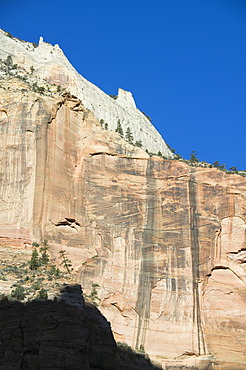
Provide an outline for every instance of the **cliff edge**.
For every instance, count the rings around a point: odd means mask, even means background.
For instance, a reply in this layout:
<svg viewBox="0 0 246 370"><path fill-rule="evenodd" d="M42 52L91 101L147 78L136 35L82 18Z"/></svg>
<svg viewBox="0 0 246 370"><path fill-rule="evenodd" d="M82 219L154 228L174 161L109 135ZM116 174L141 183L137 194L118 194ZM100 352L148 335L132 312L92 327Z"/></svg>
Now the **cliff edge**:
<svg viewBox="0 0 246 370"><path fill-rule="evenodd" d="M57 44L54 46L43 41L41 36L38 44L25 42L14 37L0 29L0 59L5 60L9 55L13 59L13 63L28 71L32 71L31 79L39 84L47 83L56 85L74 95L80 99L85 107L95 114L98 120L102 120L108 124L108 128L114 131L119 120L123 129L126 134L127 128L131 129L135 141L141 141L144 149L148 149L149 152L158 153L159 150L164 156L172 158L173 154L169 149L162 137L142 112L137 109L131 93L119 88L118 96L112 98L80 75L73 67Z"/></svg>

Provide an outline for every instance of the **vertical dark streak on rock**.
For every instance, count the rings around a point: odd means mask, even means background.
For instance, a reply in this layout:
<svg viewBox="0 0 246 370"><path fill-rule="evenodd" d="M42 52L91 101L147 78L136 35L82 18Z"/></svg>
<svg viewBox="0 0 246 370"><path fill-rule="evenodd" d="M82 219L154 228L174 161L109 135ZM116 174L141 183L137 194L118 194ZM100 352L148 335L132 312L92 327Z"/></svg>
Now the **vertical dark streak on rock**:
<svg viewBox="0 0 246 370"><path fill-rule="evenodd" d="M143 233L142 256L138 290L138 298L136 304L136 311L138 314L138 323L135 347L138 348L145 345L146 332L150 316L151 293L156 279L155 272L154 251L153 230L155 230L155 221L156 199L156 185L152 167L154 163L149 159L146 173L147 187L146 191L147 195L146 214L146 222Z"/></svg>
<svg viewBox="0 0 246 370"><path fill-rule="evenodd" d="M26 168L26 163L27 145L27 140L26 135L22 134L21 137L21 154L20 152L21 160L21 165L20 163L21 169L21 177L22 179L25 178ZM22 132L26 132L26 122L25 117L26 105L25 103L24 108L21 113L21 124L20 126L22 130ZM24 189L26 184L22 181L19 181L20 190L20 194L24 194ZM18 138L18 133L17 136Z"/></svg>
<svg viewBox="0 0 246 370"><path fill-rule="evenodd" d="M189 189L190 217L190 227L191 249L192 271L193 304L193 337L196 332L197 338L197 349L199 355L205 354L205 346L204 337L201 320L200 302L199 291L199 280L200 276L199 272L200 262L200 249L198 224L197 207L197 196L196 181L194 173L194 169L191 170L190 178L188 184Z"/></svg>
<svg viewBox="0 0 246 370"><path fill-rule="evenodd" d="M40 194L38 198L34 198L33 216L36 212L36 218L34 215L33 219L36 220L36 224L34 225L36 229L36 237L44 239L43 230L43 224L46 220L43 219L45 212L45 207L47 207L46 193L48 184L50 180L49 175L48 163L49 149L50 144L49 139L49 128L50 124L57 116L58 112L61 108L64 102L57 104L55 113L51 117L51 114L44 111L43 107L39 100L39 107L38 111L37 116L42 116L43 111L47 114L44 121L38 128L36 136L36 157L35 190L35 195Z"/></svg>
<svg viewBox="0 0 246 370"><path fill-rule="evenodd" d="M41 170L42 168L41 176L43 176L42 183L42 189L40 193L41 195L41 199L40 203L41 203L40 211L38 219L38 224L40 228L39 233L40 234L41 234L43 217L45 204L45 194L47 178L47 174L48 150L48 130L49 128L48 123L45 127L41 127L40 132L40 137L38 138L37 147L37 157L36 170ZM38 165L39 157L40 156L42 157L42 150L44 155L44 160L41 166ZM36 178L41 175L39 174L41 173L36 173ZM43 169L42 167L43 164ZM41 159L42 162L42 158Z"/></svg>
<svg viewBox="0 0 246 370"><path fill-rule="evenodd" d="M127 257L128 259L127 252L127 245L125 245L124 248L124 270L123 275L122 290L122 294L126 293L125 292L125 287L127 272ZM128 235L126 235L126 239L128 239Z"/></svg>

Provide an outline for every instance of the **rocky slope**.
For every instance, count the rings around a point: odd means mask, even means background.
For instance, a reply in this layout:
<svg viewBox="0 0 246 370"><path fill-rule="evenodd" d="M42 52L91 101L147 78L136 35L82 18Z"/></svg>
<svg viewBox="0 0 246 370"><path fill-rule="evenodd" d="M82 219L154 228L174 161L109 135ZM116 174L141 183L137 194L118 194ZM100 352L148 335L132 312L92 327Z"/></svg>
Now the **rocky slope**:
<svg viewBox="0 0 246 370"><path fill-rule="evenodd" d="M127 343L134 348L144 348L151 356L158 356L164 368L179 366L194 366L205 369L211 361L217 369L245 369L246 363L245 344L246 331L245 320L246 298L245 294L246 272L245 220L246 216L246 179L235 174L227 174L216 169L190 166L181 161L167 160L154 156L150 157L145 151L128 143L114 132L104 130L93 113L75 96L53 90L52 84L47 92L33 91L28 82L13 77L1 80L0 107L1 120L0 207L0 222L1 252L11 248L16 253L31 253L32 241L50 240L52 258L58 260L58 250L65 249L73 265L75 278L83 287L86 294L90 293L93 284L99 284L98 295L101 311L110 322L116 340Z"/></svg>

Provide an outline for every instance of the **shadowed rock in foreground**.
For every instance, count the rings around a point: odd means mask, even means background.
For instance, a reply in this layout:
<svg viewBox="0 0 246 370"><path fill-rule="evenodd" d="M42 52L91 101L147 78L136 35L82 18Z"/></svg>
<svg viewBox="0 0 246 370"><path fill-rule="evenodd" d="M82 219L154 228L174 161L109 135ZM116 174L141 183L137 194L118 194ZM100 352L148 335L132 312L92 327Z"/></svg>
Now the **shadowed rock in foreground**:
<svg viewBox="0 0 246 370"><path fill-rule="evenodd" d="M85 303L81 293L81 289L79 285L65 287L56 301L34 301L27 303L23 303L16 301L0 301L0 370L14 370L57 369L89 370L100 369L110 370L123 369L159 369L151 365L150 361L141 355L118 348L114 340L109 323L95 306Z"/></svg>

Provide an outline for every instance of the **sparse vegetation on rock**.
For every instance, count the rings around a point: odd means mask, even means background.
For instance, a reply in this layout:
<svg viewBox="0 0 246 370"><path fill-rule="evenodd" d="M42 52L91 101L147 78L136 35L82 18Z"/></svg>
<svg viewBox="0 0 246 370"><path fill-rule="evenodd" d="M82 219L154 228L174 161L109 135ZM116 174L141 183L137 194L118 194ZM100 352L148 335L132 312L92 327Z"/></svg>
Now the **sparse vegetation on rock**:
<svg viewBox="0 0 246 370"><path fill-rule="evenodd" d="M106 122L102 119L99 120L101 121L99 121L101 125L102 128L106 130L108 130L108 123Z"/></svg>
<svg viewBox="0 0 246 370"><path fill-rule="evenodd" d="M194 151L193 150L190 154L190 159L188 160L192 163L198 163L199 161L199 159L197 157L197 153Z"/></svg>
<svg viewBox="0 0 246 370"><path fill-rule="evenodd" d="M120 120L117 121L117 126L115 132L119 134L122 138L124 137L124 133L121 125Z"/></svg>
<svg viewBox="0 0 246 370"><path fill-rule="evenodd" d="M216 160L213 164L213 167L215 167L219 169L225 169L225 164L221 164L217 161Z"/></svg>
<svg viewBox="0 0 246 370"><path fill-rule="evenodd" d="M126 140L131 144L133 144L133 142L134 138L131 130L130 127L127 127L126 133L125 136Z"/></svg>
<svg viewBox="0 0 246 370"><path fill-rule="evenodd" d="M3 260L0 269L0 280L8 282L12 282L11 289L7 295L6 295L9 300L22 300L29 301L35 299L44 299L48 298L48 293L51 289L52 295L65 282L69 282L71 278L67 271L63 272L51 262L50 264L49 246L48 241L44 240L40 244L36 242L32 242L33 249L29 261L22 263L18 262L18 258L15 262L8 262ZM69 261L65 261L68 265ZM70 272L72 269L68 267Z"/></svg>
<svg viewBox="0 0 246 370"><path fill-rule="evenodd" d="M68 259L67 254L65 250L60 250L59 252L61 261L60 265L62 265L66 270L69 274L71 273L73 269L72 267L72 263L70 259Z"/></svg>
<svg viewBox="0 0 246 370"><path fill-rule="evenodd" d="M118 96L116 95L111 95L113 94L109 95L112 99L117 100Z"/></svg>
<svg viewBox="0 0 246 370"><path fill-rule="evenodd" d="M151 120L150 116L148 116L143 110L142 112L147 119L151 122L152 122L152 118Z"/></svg>
<svg viewBox="0 0 246 370"><path fill-rule="evenodd" d="M33 270L37 270L40 265L39 259L39 255L36 247L35 247L32 253L31 259L30 262L30 269Z"/></svg>
<svg viewBox="0 0 246 370"><path fill-rule="evenodd" d="M20 301L24 300L25 296L26 296L24 287L22 285L18 284L17 284L15 289L13 289L11 293L11 297L19 301Z"/></svg>
<svg viewBox="0 0 246 370"><path fill-rule="evenodd" d="M98 305L100 301L100 297L99 299L97 289L101 287L97 284L93 283L92 285L92 289L90 295L86 298L89 298L89 301L95 305L95 306L99 306Z"/></svg>
<svg viewBox="0 0 246 370"><path fill-rule="evenodd" d="M32 88L34 92L43 93L45 92L45 87L43 86L39 86L38 87L37 82L35 82L32 84Z"/></svg>
<svg viewBox="0 0 246 370"><path fill-rule="evenodd" d="M140 147L138 148L142 148L143 145L141 140L139 140L135 142L135 146Z"/></svg>
<svg viewBox="0 0 246 370"><path fill-rule="evenodd" d="M36 297L38 299L43 300L47 300L48 298L48 294L46 289L42 288L41 288L38 293Z"/></svg>
<svg viewBox="0 0 246 370"><path fill-rule="evenodd" d="M45 239L42 243L42 247L40 249L41 253L42 253L40 258L39 261L40 265L47 265L49 261L49 257L47 252L49 248L48 241Z"/></svg>

